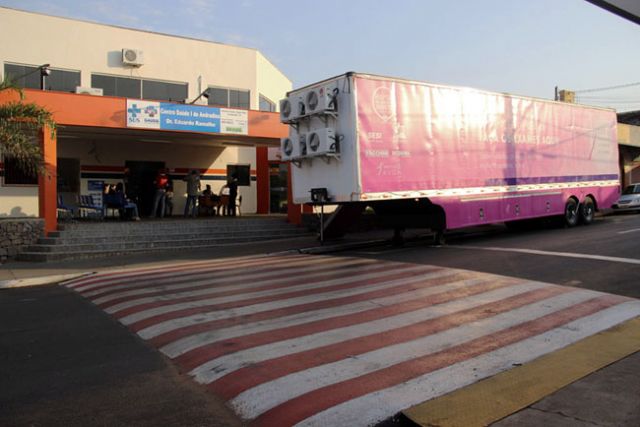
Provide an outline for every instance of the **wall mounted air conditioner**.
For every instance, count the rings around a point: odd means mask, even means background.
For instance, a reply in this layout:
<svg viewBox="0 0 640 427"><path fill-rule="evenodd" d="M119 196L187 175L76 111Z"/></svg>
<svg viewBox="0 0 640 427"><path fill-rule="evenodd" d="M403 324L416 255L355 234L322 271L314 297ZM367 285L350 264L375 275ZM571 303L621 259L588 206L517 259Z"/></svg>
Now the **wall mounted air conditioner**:
<svg viewBox="0 0 640 427"><path fill-rule="evenodd" d="M296 149L297 142L297 138L290 136L291 137L282 138L280 143L281 159L282 161L286 161L290 160L294 158L294 152Z"/></svg>
<svg viewBox="0 0 640 427"><path fill-rule="evenodd" d="M305 115L305 108L303 100L299 95L293 95L280 101L280 116L281 122L286 123L290 123L294 122L301 117Z"/></svg>
<svg viewBox="0 0 640 427"><path fill-rule="evenodd" d="M84 87L80 86L76 86L75 91L76 94L85 94L97 96L102 96L103 94L103 89L101 88Z"/></svg>
<svg viewBox="0 0 640 427"><path fill-rule="evenodd" d="M294 118L294 106L292 102L291 98L286 98L279 101L280 120L281 122L286 123L291 122Z"/></svg>
<svg viewBox="0 0 640 427"><path fill-rule="evenodd" d="M331 85L323 86L310 90L304 94L304 99L306 115L320 114L329 111L337 111L337 99L338 89L336 85Z"/></svg>
<svg viewBox="0 0 640 427"><path fill-rule="evenodd" d="M143 51L135 49L123 48L122 51L122 61L124 65L137 66L142 66L144 63L144 58Z"/></svg>
<svg viewBox="0 0 640 427"><path fill-rule="evenodd" d="M304 133L302 133L298 135L297 151L297 157L301 157L300 158L309 156L308 155L308 134Z"/></svg>
<svg viewBox="0 0 640 427"><path fill-rule="evenodd" d="M307 156L307 151L306 134L299 134L297 135L292 135L288 137L281 139L281 159L284 161L292 160L302 158Z"/></svg>
<svg viewBox="0 0 640 427"><path fill-rule="evenodd" d="M338 144L334 129L330 128L323 128L310 131L306 136L307 147L309 156L318 156L330 154L334 154L338 152Z"/></svg>

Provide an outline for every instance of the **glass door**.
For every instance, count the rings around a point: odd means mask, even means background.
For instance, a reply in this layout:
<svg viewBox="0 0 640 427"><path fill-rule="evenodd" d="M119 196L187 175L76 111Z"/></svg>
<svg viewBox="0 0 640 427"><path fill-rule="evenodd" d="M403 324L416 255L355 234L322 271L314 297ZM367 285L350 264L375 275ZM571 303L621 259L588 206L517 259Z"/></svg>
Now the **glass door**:
<svg viewBox="0 0 640 427"><path fill-rule="evenodd" d="M287 189L288 163L273 162L269 164L270 186L270 213L287 213Z"/></svg>

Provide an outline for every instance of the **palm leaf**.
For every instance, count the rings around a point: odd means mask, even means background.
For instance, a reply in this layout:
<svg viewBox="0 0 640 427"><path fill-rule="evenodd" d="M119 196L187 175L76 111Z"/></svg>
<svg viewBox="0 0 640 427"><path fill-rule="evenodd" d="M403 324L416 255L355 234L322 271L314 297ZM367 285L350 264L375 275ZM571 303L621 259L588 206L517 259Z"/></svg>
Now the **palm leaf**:
<svg viewBox="0 0 640 427"><path fill-rule="evenodd" d="M21 101L13 101L0 105L0 154L13 158L25 169L32 172L43 171L43 162L42 151L37 140L38 130L48 127L54 137L56 126L52 114L46 109L35 104L21 102L24 97L22 91L6 78L0 84L0 91L17 91L20 95Z"/></svg>

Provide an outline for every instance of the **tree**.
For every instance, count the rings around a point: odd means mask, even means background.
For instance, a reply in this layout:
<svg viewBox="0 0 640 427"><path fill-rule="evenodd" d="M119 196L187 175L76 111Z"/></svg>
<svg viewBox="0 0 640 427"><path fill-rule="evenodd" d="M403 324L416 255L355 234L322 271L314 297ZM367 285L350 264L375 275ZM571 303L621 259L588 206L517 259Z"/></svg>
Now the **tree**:
<svg viewBox="0 0 640 427"><path fill-rule="evenodd" d="M40 145L34 142L34 137L42 128L48 127L54 135L56 126L51 112L35 104L23 102L24 96L22 90L6 77L0 84L0 93L7 91L16 91L20 97L20 101L10 101L4 104L0 104L0 154L10 157L26 170L34 172L43 170L43 157Z"/></svg>

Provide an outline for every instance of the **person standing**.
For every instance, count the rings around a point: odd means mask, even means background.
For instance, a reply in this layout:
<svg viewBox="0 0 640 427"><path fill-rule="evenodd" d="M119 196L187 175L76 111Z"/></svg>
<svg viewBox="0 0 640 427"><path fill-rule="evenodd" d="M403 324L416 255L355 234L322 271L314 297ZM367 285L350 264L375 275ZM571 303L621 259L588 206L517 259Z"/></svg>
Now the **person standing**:
<svg viewBox="0 0 640 427"><path fill-rule="evenodd" d="M200 175L198 171L192 170L190 174L186 176L183 180L187 182L187 198L184 210L184 216L188 217L190 212L193 217L197 217L197 201L201 186L200 181Z"/></svg>
<svg viewBox="0 0 640 427"><path fill-rule="evenodd" d="M151 217L157 216L163 219L165 212L165 203L166 189L169 184L169 178L164 169L159 170L154 182L155 191L153 203L153 211L152 209ZM160 209L158 212L158 207Z"/></svg>
<svg viewBox="0 0 640 427"><path fill-rule="evenodd" d="M238 193L238 182L237 175L233 174L228 184L229 192L229 200L227 208L227 216L236 216L236 200Z"/></svg>

